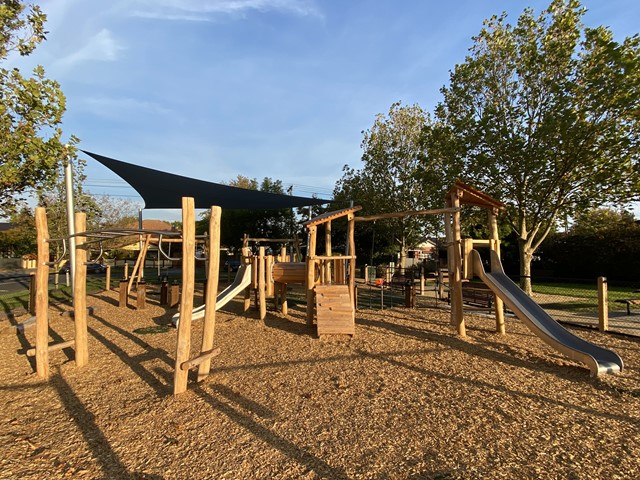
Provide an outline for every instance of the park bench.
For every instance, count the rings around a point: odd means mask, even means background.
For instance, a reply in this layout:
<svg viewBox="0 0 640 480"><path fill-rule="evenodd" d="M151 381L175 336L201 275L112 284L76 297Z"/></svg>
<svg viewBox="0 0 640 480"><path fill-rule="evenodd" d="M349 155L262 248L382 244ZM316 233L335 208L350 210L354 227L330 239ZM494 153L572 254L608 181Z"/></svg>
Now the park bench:
<svg viewBox="0 0 640 480"><path fill-rule="evenodd" d="M493 300L494 294L486 285L477 283L471 283L465 282L462 286L462 292L463 302L468 304L490 309L493 305Z"/></svg>
<svg viewBox="0 0 640 480"><path fill-rule="evenodd" d="M640 305L640 299L618 299L614 302L619 303L626 304L627 311L627 315L631 315L631 311L630 309L631 305Z"/></svg>

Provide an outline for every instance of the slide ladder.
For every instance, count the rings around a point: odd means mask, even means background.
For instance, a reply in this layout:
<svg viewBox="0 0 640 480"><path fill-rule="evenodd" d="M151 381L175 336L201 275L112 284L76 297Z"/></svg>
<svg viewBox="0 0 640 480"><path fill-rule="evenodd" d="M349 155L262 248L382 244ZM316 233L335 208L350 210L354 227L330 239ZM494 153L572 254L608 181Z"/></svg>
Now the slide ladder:
<svg viewBox="0 0 640 480"><path fill-rule="evenodd" d="M471 254L473 259L473 271L518 317L531 331L552 347L574 361L587 365L593 377L608 373L616 373L623 370L623 361L617 353L586 341L567 330L554 319L505 274L500 261L496 254L492 250L492 273L486 273L478 250L473 250Z"/></svg>
<svg viewBox="0 0 640 480"><path fill-rule="evenodd" d="M315 287L316 299L317 321L317 333L319 337L323 335L344 334L353 336L355 333L355 314L353 304L351 300L348 285L318 285Z"/></svg>

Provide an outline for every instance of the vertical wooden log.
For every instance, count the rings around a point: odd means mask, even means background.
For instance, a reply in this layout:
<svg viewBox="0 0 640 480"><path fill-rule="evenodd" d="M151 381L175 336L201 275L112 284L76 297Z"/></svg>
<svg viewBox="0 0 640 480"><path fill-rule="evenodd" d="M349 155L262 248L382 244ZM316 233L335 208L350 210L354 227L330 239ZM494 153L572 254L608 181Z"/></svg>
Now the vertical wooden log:
<svg viewBox="0 0 640 480"><path fill-rule="evenodd" d="M283 315L288 315L288 311L287 290L287 284L285 283L280 284L281 290L281 310Z"/></svg>
<svg viewBox="0 0 640 480"><path fill-rule="evenodd" d="M325 225L325 256L332 256L332 224L329 220ZM332 261L325 261L326 266L324 270L324 284L331 284L332 280Z"/></svg>
<svg viewBox="0 0 640 480"><path fill-rule="evenodd" d="M258 299L260 316L260 320L264 320L266 317L266 267L265 250L264 246L259 248L258 265Z"/></svg>
<svg viewBox="0 0 640 480"><path fill-rule="evenodd" d="M452 243L453 257L453 271L449 271L449 279L451 291L451 307L453 319L459 336L466 336L466 331L464 319L462 296L462 282L461 235L460 210L453 213L452 218L453 222L452 227L453 245ZM452 207L460 209L460 200L457 192L452 192L451 197Z"/></svg>
<svg viewBox="0 0 640 480"><path fill-rule="evenodd" d="M124 261L123 272L123 278L128 280L129 277L128 272L128 264L126 260Z"/></svg>
<svg viewBox="0 0 640 480"><path fill-rule="evenodd" d="M178 283L173 283L171 286L170 290L170 294L169 307L171 308L175 308L179 307L180 299L180 287Z"/></svg>
<svg viewBox="0 0 640 480"><path fill-rule="evenodd" d="M127 293L131 292L132 285L137 276L138 282L142 279L142 273L144 266L144 261L148 248L151 235L146 235L144 243L141 249L137 259L134 265L132 273L129 281Z"/></svg>
<svg viewBox="0 0 640 480"><path fill-rule="evenodd" d="M490 249L491 265L492 271L497 271L500 267L500 255L501 257L499 234L497 220L497 210L488 210L488 217L490 236ZM496 323L496 332L502 335L506 333L504 317L504 306L503 301L501 298L494 294L494 308Z"/></svg>
<svg viewBox="0 0 640 480"><path fill-rule="evenodd" d="M598 277L598 302L599 324L599 329L601 332L605 332L609 330L608 321L609 321L608 314L608 283L606 277Z"/></svg>
<svg viewBox="0 0 640 480"><path fill-rule="evenodd" d="M105 289L106 291L110 291L111 271L111 265L107 265L106 267L105 284Z"/></svg>
<svg viewBox="0 0 640 480"><path fill-rule="evenodd" d="M36 373L39 378L48 379L49 375L48 346L48 281L49 268L48 264L49 258L49 236L45 209L42 207L37 207L35 213L37 236L37 261L35 279L35 300L36 330L35 347Z"/></svg>
<svg viewBox="0 0 640 480"><path fill-rule="evenodd" d="M180 321L178 325L175 368L174 377L174 396L187 390L188 371L181 368L182 363L189 360L191 344L191 330L195 275L195 232L194 199L190 197L182 197L182 297L180 303Z"/></svg>
<svg viewBox="0 0 640 480"><path fill-rule="evenodd" d="M212 206L211 209L209 229L210 249L208 268L208 279L205 298L205 311L201 352L205 352L209 351L213 348L215 331L217 294L219 281L220 253L220 230L221 208L217 206ZM210 374L211 358L208 358L199 365L197 380L199 382L205 379Z"/></svg>
<svg viewBox="0 0 640 480"><path fill-rule="evenodd" d="M123 279L122 279L119 284L119 307L122 308L127 308L128 306L128 297L127 290L128 284L127 280Z"/></svg>
<svg viewBox="0 0 640 480"><path fill-rule="evenodd" d="M463 279L470 280L473 278L473 264L471 258L471 253L473 249L473 239L469 238L465 238L462 242L463 249L462 268L463 266L462 277Z"/></svg>
<svg viewBox="0 0 640 480"><path fill-rule="evenodd" d="M354 306L355 311L355 288L356 266L355 233L355 217L353 213L348 214L348 253L351 257L349 260L349 271L347 272L349 289L352 306Z"/></svg>
<svg viewBox="0 0 640 480"><path fill-rule="evenodd" d="M146 281L141 281L137 284L136 293L136 304L138 311L146 308Z"/></svg>
<svg viewBox="0 0 640 480"><path fill-rule="evenodd" d="M30 272L29 293L29 297L28 310L31 315L35 315L36 313L36 272ZM39 261L39 258L36 262L36 266Z"/></svg>
<svg viewBox="0 0 640 480"><path fill-rule="evenodd" d="M314 298L315 276L315 267L316 263L315 258L316 252L317 228L315 225L309 227L309 240L307 248L307 255L306 268L307 272L306 279L306 299L307 303L306 308L306 321L307 325L313 325L314 309Z"/></svg>
<svg viewBox="0 0 640 480"><path fill-rule="evenodd" d="M274 294L275 289L272 274L272 269L274 261L274 257L271 255L265 257L265 270L266 292L266 296L271 298Z"/></svg>
<svg viewBox="0 0 640 480"><path fill-rule="evenodd" d="M76 260L74 282L74 313L75 335L75 359L77 367L81 367L88 364L88 345L87 322L86 283L86 268L87 252L85 244L87 238L83 236L76 236ZM78 211L75 215L75 226L77 232L86 232L86 214Z"/></svg>
<svg viewBox="0 0 640 480"><path fill-rule="evenodd" d="M242 257L241 262L247 265L251 265L252 271L251 273L252 277L252 284L253 284L253 279L255 275L255 267L252 262L252 257L251 252L249 247L245 246L242 249ZM244 311L245 315L250 309L251 303L251 290L252 286L250 284L244 291L243 313Z"/></svg>
<svg viewBox="0 0 640 480"><path fill-rule="evenodd" d="M169 288L168 281L164 280L161 282L160 293L160 305L168 305L169 301Z"/></svg>

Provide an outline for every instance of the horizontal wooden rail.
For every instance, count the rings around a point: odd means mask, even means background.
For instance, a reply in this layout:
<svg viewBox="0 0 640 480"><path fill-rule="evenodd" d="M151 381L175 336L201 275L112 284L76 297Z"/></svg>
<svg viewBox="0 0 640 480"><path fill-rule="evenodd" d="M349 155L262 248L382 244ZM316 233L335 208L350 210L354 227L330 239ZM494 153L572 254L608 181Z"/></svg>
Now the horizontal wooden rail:
<svg viewBox="0 0 640 480"><path fill-rule="evenodd" d="M348 260L355 259L358 258L354 255L347 255L333 256L329 256L323 255L325 256L314 256L308 257L312 260Z"/></svg>
<svg viewBox="0 0 640 480"><path fill-rule="evenodd" d="M47 350L50 352L61 350L65 348L70 347L75 345L75 340L72 339L67 341L56 344L53 344L49 345ZM30 357L34 357L36 354L36 349L34 348L30 348L32 349L27 350L26 354Z"/></svg>
<svg viewBox="0 0 640 480"><path fill-rule="evenodd" d="M191 359L184 362L180 365L181 370L186 371L199 365L206 360L219 355L221 351L220 347L214 349L203 352L199 355Z"/></svg>

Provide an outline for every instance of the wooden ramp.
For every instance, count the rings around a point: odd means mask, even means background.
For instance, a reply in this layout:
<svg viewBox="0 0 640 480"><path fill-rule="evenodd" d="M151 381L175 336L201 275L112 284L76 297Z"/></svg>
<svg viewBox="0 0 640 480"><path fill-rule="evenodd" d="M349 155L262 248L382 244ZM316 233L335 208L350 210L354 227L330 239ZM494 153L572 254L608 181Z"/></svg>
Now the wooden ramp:
<svg viewBox="0 0 640 480"><path fill-rule="evenodd" d="M354 335L355 331L355 314L349 293L349 289L348 285L319 285L315 287L316 296L317 318L317 333L319 337L323 335Z"/></svg>

